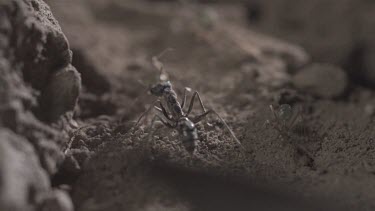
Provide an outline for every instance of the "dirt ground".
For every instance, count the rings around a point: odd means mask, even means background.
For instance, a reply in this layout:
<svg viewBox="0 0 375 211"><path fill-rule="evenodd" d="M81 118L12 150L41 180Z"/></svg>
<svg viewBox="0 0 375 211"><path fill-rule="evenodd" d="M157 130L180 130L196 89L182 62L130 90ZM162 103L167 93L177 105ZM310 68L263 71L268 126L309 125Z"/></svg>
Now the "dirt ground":
<svg viewBox="0 0 375 211"><path fill-rule="evenodd" d="M82 76L82 88L67 135L59 146L65 157L55 172L49 175L53 189L66 191L72 199L75 210L83 211L116 210L359 210L375 210L375 151L374 134L375 94L372 88L371 70L368 62L372 51L367 49L359 60L353 54L366 39L359 35L354 39L349 32L340 34L333 29L324 31L326 36L303 36L320 25L307 22L308 17L296 15L296 7L290 6L289 16L282 13L287 7L280 7L280 12L266 3L231 2L189 4L173 1L154 1L46 0L70 45L73 55L72 64ZM156 111L150 114L140 126L133 127L136 120L157 98L147 93L148 86L157 83L159 74L151 64L151 57L170 47L176 49L161 59L180 100L185 86L199 92L206 107L217 111L233 130L243 147L238 145L222 123L213 115L197 124L199 142L194 154L189 153L182 144L177 132L160 124L156 125L152 140L148 140L151 120ZM282 27L280 16L293 25L292 18L300 20L299 24L306 25L303 29L297 27L298 32ZM330 7L328 3L322 19L335 26L339 20L327 15ZM337 30L350 30L353 24L336 26ZM196 102L192 116L202 112ZM345 5L353 5L352 1L344 1L341 11L346 11ZM282 104L290 105L292 110L279 110ZM354 12L352 22L362 20L354 15L360 13L359 9ZM292 6L298 3L278 0L276 5L287 2ZM301 36L293 43L294 33ZM270 109L270 104L275 108L275 116ZM272 26L281 28L277 33ZM294 116L296 121L288 126ZM311 8L318 9L312 2ZM188 102L193 94L189 93Z"/></svg>

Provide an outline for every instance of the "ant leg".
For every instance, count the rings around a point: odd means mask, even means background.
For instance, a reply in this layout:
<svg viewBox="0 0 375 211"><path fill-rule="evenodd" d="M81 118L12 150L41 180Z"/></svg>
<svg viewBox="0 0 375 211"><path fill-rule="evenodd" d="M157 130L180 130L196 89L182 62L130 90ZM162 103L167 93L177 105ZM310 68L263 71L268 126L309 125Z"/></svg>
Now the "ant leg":
<svg viewBox="0 0 375 211"><path fill-rule="evenodd" d="M160 102L159 98L158 100L154 101L150 107L143 113L142 114L138 119L135 125L134 126L134 127L138 125L144 116L145 117L152 109L153 107L154 109L155 104L159 102Z"/></svg>
<svg viewBox="0 0 375 211"><path fill-rule="evenodd" d="M241 143L237 138L234 133L230 128L225 121L216 111L212 110L209 110L204 113L198 116L193 119L193 123L197 123L199 122L209 114L212 113L214 113L224 125L230 133L234 140L243 148L242 144Z"/></svg>
<svg viewBox="0 0 375 211"><path fill-rule="evenodd" d="M160 107L154 106L154 108L158 111L162 113L162 109Z"/></svg>
<svg viewBox="0 0 375 211"><path fill-rule="evenodd" d="M192 121L194 124L198 123L203 120L206 116L212 112L213 111L209 110L204 113L193 118Z"/></svg>
<svg viewBox="0 0 375 211"><path fill-rule="evenodd" d="M200 97L199 93L196 91L195 91L191 99L188 111L187 112L185 115L185 117L189 116L189 115L191 112L194 105L195 97L197 97L199 101L201 107L203 111L204 114L206 111L206 110Z"/></svg>
<svg viewBox="0 0 375 211"><path fill-rule="evenodd" d="M160 101L160 108L156 106L154 106L155 108L156 109L164 115L168 120L173 121L173 119L168 113L162 103Z"/></svg>
<svg viewBox="0 0 375 211"><path fill-rule="evenodd" d="M271 105L269 106L271 111L274 116L275 119L280 126L281 124L281 123L278 116L277 115L275 110L274 109L273 105Z"/></svg>
<svg viewBox="0 0 375 211"><path fill-rule="evenodd" d="M181 107L183 109L185 105L187 93L186 94L187 91L191 92L191 89L187 87L185 87L184 91L184 95L182 100Z"/></svg>
<svg viewBox="0 0 375 211"><path fill-rule="evenodd" d="M294 124L300 115L301 114L301 110L299 108L297 112L295 115L294 115L288 126L288 129L292 128L294 125Z"/></svg>
<svg viewBox="0 0 375 211"><path fill-rule="evenodd" d="M280 119L277 114L275 110L274 109L273 105L270 105L269 107L271 111L274 116L275 121L277 122L276 129L281 133L282 133L282 129L284 125L284 124L281 123Z"/></svg>
<svg viewBox="0 0 375 211"><path fill-rule="evenodd" d="M175 128L175 126L174 126L160 117L161 116L155 115L150 126L150 132L149 132L147 140L149 140L150 142L152 135L153 135L155 131L152 130L156 121L157 120L161 121L164 125L170 128Z"/></svg>

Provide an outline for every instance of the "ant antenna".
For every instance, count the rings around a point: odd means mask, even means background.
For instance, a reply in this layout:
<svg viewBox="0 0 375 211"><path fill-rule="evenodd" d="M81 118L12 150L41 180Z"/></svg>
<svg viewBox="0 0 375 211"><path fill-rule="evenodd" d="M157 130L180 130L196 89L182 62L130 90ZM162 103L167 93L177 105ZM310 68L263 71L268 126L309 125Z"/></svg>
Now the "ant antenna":
<svg viewBox="0 0 375 211"><path fill-rule="evenodd" d="M162 58L166 53L176 50L172 48L168 48L164 50L160 53L159 54L157 57L158 59Z"/></svg>
<svg viewBox="0 0 375 211"><path fill-rule="evenodd" d="M153 56L152 59L152 63L157 70L159 70L160 74L159 78L161 81L165 81L168 80L168 75L164 69L164 65L163 64L160 60L165 54L171 51L175 51L174 50L173 48L168 48L164 50L157 56Z"/></svg>

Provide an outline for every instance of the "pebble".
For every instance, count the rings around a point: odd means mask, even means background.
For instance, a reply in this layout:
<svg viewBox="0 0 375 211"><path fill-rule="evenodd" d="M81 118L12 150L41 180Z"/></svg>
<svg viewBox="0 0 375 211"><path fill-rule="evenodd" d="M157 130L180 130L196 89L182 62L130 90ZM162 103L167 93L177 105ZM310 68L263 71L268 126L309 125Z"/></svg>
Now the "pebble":
<svg viewBox="0 0 375 211"><path fill-rule="evenodd" d="M67 192L66 192L62 190L54 189L50 194L46 195L41 205L40 206L39 210L44 211L73 211L74 209L73 203L72 202Z"/></svg>
<svg viewBox="0 0 375 211"><path fill-rule="evenodd" d="M297 89L304 91L318 97L327 98L334 98L342 96L346 90L348 85L348 78L345 72L340 68L336 66L328 64L312 64L298 72L297 74L293 76L292 82Z"/></svg>

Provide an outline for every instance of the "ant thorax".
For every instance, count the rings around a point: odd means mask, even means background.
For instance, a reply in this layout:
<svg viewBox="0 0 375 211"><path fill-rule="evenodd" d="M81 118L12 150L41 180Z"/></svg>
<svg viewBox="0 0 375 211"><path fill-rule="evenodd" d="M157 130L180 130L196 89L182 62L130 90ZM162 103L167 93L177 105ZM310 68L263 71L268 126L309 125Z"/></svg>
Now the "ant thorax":
<svg viewBox="0 0 375 211"><path fill-rule="evenodd" d="M166 82L162 82L158 83L150 88L150 90L151 94L159 97L164 95L170 91L170 90L174 91L172 90L172 86L170 82L171 81L164 81Z"/></svg>
<svg viewBox="0 0 375 211"><path fill-rule="evenodd" d="M177 99L177 95L174 90L170 89L166 89L165 91L164 89L164 93L163 96L166 103L167 101L167 106L171 112L173 117L174 117L177 119L184 115L180 104Z"/></svg>

